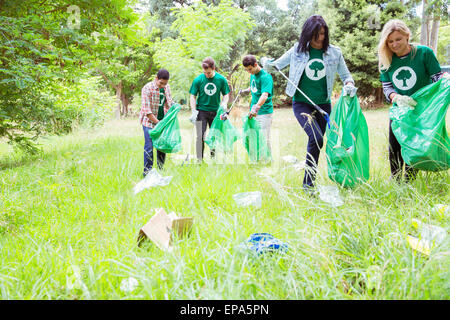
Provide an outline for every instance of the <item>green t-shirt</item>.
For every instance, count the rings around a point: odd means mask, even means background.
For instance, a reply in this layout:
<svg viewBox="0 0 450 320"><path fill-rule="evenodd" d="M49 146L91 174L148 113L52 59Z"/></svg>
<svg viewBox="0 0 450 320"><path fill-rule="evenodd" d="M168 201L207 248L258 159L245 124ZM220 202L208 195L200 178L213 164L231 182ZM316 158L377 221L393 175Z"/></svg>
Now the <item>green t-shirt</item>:
<svg viewBox="0 0 450 320"><path fill-rule="evenodd" d="M388 70L381 71L380 80L383 82L391 82L393 85L397 93L409 96L425 86L432 83L431 76L442 71L433 51L429 47L418 45L416 50L413 48L409 54L403 57L399 57L395 54L393 55L391 65Z"/></svg>
<svg viewBox="0 0 450 320"><path fill-rule="evenodd" d="M164 118L164 105L166 98L165 99L164 89L159 89L160 95L160 99L159 106L158 110L157 119L160 120Z"/></svg>
<svg viewBox="0 0 450 320"><path fill-rule="evenodd" d="M298 85L299 89L303 91L311 100L317 104L321 104L330 103L328 96L326 76L326 66L323 60L323 50L310 47L309 48L309 59ZM301 102L310 104L309 100L297 90L296 91L293 100L296 102Z"/></svg>
<svg viewBox="0 0 450 320"><path fill-rule="evenodd" d="M273 105L272 101L273 91L273 80L271 75L262 68L258 73L254 75L252 74L250 78L250 85L252 97L251 103L251 107L256 104L259 100L262 94L266 92L268 93L268 97L265 102L258 111L258 115L268 114L273 113Z"/></svg>
<svg viewBox="0 0 450 320"><path fill-rule="evenodd" d="M230 91L226 78L219 74L216 71L214 77L208 78L203 74L202 74L195 78L188 93L197 96L196 109L199 110L217 112L220 105L221 99L221 95L219 94L225 95L229 93Z"/></svg>

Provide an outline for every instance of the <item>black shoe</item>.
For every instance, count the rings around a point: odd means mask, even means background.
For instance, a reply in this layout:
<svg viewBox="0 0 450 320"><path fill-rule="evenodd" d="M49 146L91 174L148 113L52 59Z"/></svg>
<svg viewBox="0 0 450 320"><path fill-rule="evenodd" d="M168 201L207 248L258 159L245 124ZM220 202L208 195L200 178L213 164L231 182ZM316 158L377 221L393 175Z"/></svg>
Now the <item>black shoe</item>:
<svg viewBox="0 0 450 320"><path fill-rule="evenodd" d="M306 194L312 197L316 197L317 195L317 190L316 190L314 185L312 185L304 184L302 188L305 194Z"/></svg>

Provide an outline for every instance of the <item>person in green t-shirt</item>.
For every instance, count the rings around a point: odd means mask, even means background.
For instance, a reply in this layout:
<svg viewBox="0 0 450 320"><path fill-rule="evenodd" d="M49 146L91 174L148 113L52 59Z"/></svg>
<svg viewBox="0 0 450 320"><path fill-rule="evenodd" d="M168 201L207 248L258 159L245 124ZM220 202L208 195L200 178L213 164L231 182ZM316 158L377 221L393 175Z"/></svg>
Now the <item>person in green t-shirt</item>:
<svg viewBox="0 0 450 320"><path fill-rule="evenodd" d="M293 98L292 105L294 115L308 137L305 172L302 185L305 192L311 195L315 195L315 184L317 168L321 149L324 144L324 136L326 132L327 121L313 106L312 101L327 113L331 114L331 97L336 76L338 74L344 85L344 95L354 96L356 92L354 81L346 65L341 49L331 44L329 40L329 27L321 15L312 15L303 24L299 40L287 51L281 57L274 61L268 58L261 59L262 67L269 72L282 69L289 66L289 80L286 89L286 94ZM312 100L307 99L298 89Z"/></svg>
<svg viewBox="0 0 450 320"><path fill-rule="evenodd" d="M248 55L243 58L243 65L246 71L250 73L250 87L242 92L251 92L252 97L250 109L249 118L255 118L258 122L265 137L268 148L271 150L270 136L270 132L273 116L273 105L272 101L273 91L273 80L272 76L260 67L256 59L253 55Z"/></svg>
<svg viewBox="0 0 450 320"><path fill-rule="evenodd" d="M213 59L209 57L203 60L202 65L203 73L195 78L189 91L190 95L190 103L192 111L191 122L195 123L197 136L196 143L196 151L198 161L203 161L205 132L208 124L210 128L220 106L226 111L229 98L229 94L230 90L226 78L217 72L215 70L215 63ZM214 158L215 154L215 150L211 149L211 158Z"/></svg>
<svg viewBox="0 0 450 320"><path fill-rule="evenodd" d="M382 83L384 93L389 103L395 103L399 106L412 108L417 104L410 96L418 90L431 83L439 80L443 75L441 68L432 49L425 46L410 44L411 32L403 21L399 20L391 20L385 24L382 31L378 48L380 79ZM404 161L401 154L401 148L392 130L390 120L389 127L389 158L391 173L391 178L399 181L402 176ZM416 177L417 170L405 163L405 178L408 182Z"/></svg>

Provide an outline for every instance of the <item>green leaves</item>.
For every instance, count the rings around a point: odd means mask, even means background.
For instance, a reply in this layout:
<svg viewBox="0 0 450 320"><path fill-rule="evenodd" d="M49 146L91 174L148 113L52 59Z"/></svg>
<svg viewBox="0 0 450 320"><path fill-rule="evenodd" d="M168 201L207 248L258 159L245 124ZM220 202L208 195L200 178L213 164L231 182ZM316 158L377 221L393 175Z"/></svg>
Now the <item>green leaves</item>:
<svg viewBox="0 0 450 320"><path fill-rule="evenodd" d="M166 38L157 44L154 58L158 65L167 69L171 72L171 80L174 96L179 99L184 98L192 81L201 70L201 61L206 57L210 56L218 63L228 58L235 43L246 38L248 32L254 25L249 14L241 9L234 6L232 1L226 0L215 6L208 6L204 3L198 2L191 6L178 8L173 10L176 19L170 28L180 35L176 38Z"/></svg>

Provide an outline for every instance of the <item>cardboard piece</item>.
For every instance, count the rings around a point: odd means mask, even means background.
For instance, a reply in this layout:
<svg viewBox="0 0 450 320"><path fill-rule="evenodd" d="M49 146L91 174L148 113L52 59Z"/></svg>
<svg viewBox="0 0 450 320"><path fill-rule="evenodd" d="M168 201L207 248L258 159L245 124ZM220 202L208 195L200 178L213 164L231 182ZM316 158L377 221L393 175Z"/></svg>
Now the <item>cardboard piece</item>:
<svg viewBox="0 0 450 320"><path fill-rule="evenodd" d="M140 229L138 240L138 246L140 246L143 240L147 237L157 245L161 249L170 251L172 248L174 238L174 234L179 238L183 237L191 228L193 223L193 217L178 217L173 211L168 215L163 208L156 209L155 215Z"/></svg>

